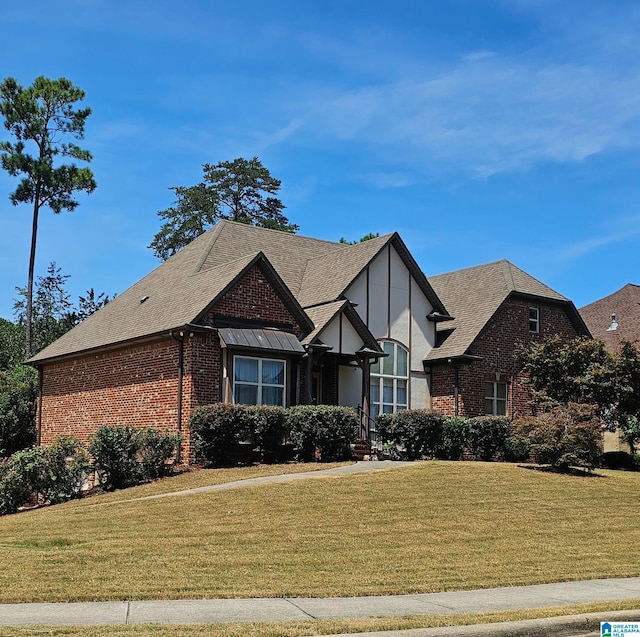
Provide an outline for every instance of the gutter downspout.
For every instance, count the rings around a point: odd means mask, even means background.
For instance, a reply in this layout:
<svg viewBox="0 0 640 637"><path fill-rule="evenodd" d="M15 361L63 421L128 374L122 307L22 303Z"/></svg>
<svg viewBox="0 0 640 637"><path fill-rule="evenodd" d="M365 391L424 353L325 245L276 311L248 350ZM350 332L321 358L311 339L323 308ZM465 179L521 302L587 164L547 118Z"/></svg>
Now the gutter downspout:
<svg viewBox="0 0 640 637"><path fill-rule="evenodd" d="M459 416L459 366L454 363L454 412L455 416Z"/></svg>
<svg viewBox="0 0 640 637"><path fill-rule="evenodd" d="M183 386L184 364L184 335L181 331L178 338L173 332L170 332L170 337L174 340L178 342L178 380L177 403L177 407L178 411L177 416L177 432L180 436L182 433L182 422L183 400ZM181 444L178 448L176 455L176 463L180 463L181 459Z"/></svg>
<svg viewBox="0 0 640 637"><path fill-rule="evenodd" d="M36 441L37 447L41 445L42 417L43 386L43 374L42 367L38 365L37 369L38 373L38 383L37 406L37 414L36 437Z"/></svg>

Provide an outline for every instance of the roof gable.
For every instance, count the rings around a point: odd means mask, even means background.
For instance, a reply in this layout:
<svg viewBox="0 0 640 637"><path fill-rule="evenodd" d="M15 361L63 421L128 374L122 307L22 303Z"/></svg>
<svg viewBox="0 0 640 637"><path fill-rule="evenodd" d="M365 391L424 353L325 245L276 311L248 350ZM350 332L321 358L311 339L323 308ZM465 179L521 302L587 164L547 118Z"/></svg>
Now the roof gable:
<svg viewBox="0 0 640 637"><path fill-rule="evenodd" d="M29 360L33 363L86 351L125 343L134 340L169 332L173 329L198 322L205 312L256 264L260 268L281 297L303 329L312 329L313 325L263 253L250 254L207 270L195 271L194 266L200 253L196 242L201 243L199 238L182 251L162 264L152 272Z"/></svg>
<svg viewBox="0 0 640 637"><path fill-rule="evenodd" d="M537 301L549 302L564 305L571 320L578 334L588 334L587 329L570 300L544 284L505 259L498 261L430 277L429 281L455 319L439 327L438 331L444 337L440 344L429 353L427 360L464 356L476 338L505 301L511 297L522 297Z"/></svg>
<svg viewBox="0 0 640 637"><path fill-rule="evenodd" d="M374 351L383 352L379 344L348 300L340 300L329 303L309 308L305 310L314 323L314 328L303 341L306 344L311 344L317 341L321 341L323 332L335 318L341 314L344 314L362 340L365 347Z"/></svg>

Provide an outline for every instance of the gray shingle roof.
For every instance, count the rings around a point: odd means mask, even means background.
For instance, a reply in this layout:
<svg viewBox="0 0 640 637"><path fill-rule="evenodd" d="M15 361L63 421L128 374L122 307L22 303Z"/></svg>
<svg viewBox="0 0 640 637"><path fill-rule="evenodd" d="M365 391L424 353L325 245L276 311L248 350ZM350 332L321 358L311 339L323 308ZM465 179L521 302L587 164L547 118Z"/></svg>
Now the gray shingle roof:
<svg viewBox="0 0 640 637"><path fill-rule="evenodd" d="M206 271L195 272L194 267L200 251L201 237L132 286L101 309L33 357L30 362L36 362L73 353L121 343L171 330L188 324L248 266L255 260L258 255L247 255Z"/></svg>
<svg viewBox="0 0 640 637"><path fill-rule="evenodd" d="M431 350L425 360L435 360L465 355L474 340L503 302L512 294L516 294L559 302L573 308L574 319L580 320L571 301L506 260L500 260L495 262L430 277L429 282L455 319L438 326L438 331L443 334L451 332L441 345Z"/></svg>
<svg viewBox="0 0 640 637"><path fill-rule="evenodd" d="M35 363L80 352L119 344L169 331L197 321L202 314L248 266L264 255L268 269L274 273L276 287L298 310L297 315L303 327L311 331L311 322L299 306L309 306L336 300L379 251L392 242L437 310L446 310L397 234L391 234L354 245L341 244L227 221L222 221L202 235L86 320L30 360Z"/></svg>

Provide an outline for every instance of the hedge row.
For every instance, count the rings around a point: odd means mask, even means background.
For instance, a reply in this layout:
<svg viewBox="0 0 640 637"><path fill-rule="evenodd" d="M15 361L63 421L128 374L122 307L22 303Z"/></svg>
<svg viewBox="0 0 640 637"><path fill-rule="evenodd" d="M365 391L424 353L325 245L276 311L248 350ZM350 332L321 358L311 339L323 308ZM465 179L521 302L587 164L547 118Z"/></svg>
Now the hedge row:
<svg viewBox="0 0 640 637"><path fill-rule="evenodd" d="M377 418L376 425L378 442L386 452L393 456L414 460L424 458L433 458L451 460L459 460L464 454L473 459L480 460L504 459L507 455L510 424L507 418L495 416L486 416L474 418L456 417L449 417L435 411L422 409L400 411L394 414L382 414Z"/></svg>
<svg viewBox="0 0 640 637"><path fill-rule="evenodd" d="M202 407L195 411L190 421L193 448L197 459L207 461L214 465L230 465L254 461L267 462L281 461L293 457L301 461L323 460L330 461L350 458L350 445L355 441L358 430L358 417L352 408L323 405L313 406L307 405L284 408L272 406L248 406L219 403Z"/></svg>
<svg viewBox="0 0 640 637"><path fill-rule="evenodd" d="M407 410L391 414L380 415L377 419L377 437L383 451L394 457L410 459L431 458L457 460L463 457L478 460L502 460L515 462L531 459L540 464L547 464L562 471L574 466L592 469L600 462L603 424L596 414L595 407L588 405L568 404L538 415L520 418L510 422L506 417L484 416L472 418L445 416L441 413L429 410Z"/></svg>
<svg viewBox="0 0 640 637"><path fill-rule="evenodd" d="M41 502L53 504L63 502L79 496L91 473L95 471L101 485L108 490L130 486L168 474L172 469L166 462L176 453L180 440L180 436L160 433L153 429L142 429L127 427L101 427L90 437L88 447L69 435L58 437L50 446L24 449L0 461L0 515L16 512L20 507Z"/></svg>

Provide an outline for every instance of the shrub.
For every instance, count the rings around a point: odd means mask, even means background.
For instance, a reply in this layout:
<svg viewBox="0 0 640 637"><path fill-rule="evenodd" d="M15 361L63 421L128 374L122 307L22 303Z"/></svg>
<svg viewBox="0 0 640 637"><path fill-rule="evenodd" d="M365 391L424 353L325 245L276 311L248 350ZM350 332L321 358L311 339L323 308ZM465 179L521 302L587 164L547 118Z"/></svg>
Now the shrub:
<svg viewBox="0 0 640 637"><path fill-rule="evenodd" d="M31 448L18 451L9 458L4 460L0 466L0 515L14 513L21 507L33 501L46 484L46 461L43 450L39 448Z"/></svg>
<svg viewBox="0 0 640 637"><path fill-rule="evenodd" d="M42 489L44 498L53 504L69 500L80 495L82 487L86 481L91 468L91 462L87 451L83 444L71 436L60 436L54 440L52 444L43 451L46 464L45 473L45 479Z"/></svg>
<svg viewBox="0 0 640 637"><path fill-rule="evenodd" d="M100 426L89 439L89 451L93 459L93 463L101 484L107 488L117 489L138 484L142 478L141 467L138 461L138 453L141 447L140 430L135 428L125 426L119 427L112 427Z"/></svg>
<svg viewBox="0 0 640 637"><path fill-rule="evenodd" d="M444 417L441 413L424 409L398 411L393 418L393 431L396 444L404 448L406 456L409 460L415 460L424 457L435 457L437 450L442 444L444 421Z"/></svg>
<svg viewBox="0 0 640 637"><path fill-rule="evenodd" d="M528 460L531 454L531 446L528 438L521 435L511 435L506 438L504 445L503 457L506 462L520 462Z"/></svg>
<svg viewBox="0 0 640 637"><path fill-rule="evenodd" d="M424 457L435 457L442 448L443 434L445 417L439 412L423 409L416 409L412 410L404 410L391 414L380 414L376 420L377 426L378 438L383 448L387 447L394 451L401 457L403 456L410 460L414 460Z"/></svg>
<svg viewBox="0 0 640 637"><path fill-rule="evenodd" d="M480 460L489 461L497 459L504 455L505 443L510 431L510 425L509 421L506 417L498 416L480 416L469 419L469 442L468 447L472 457L476 460Z"/></svg>
<svg viewBox="0 0 640 637"><path fill-rule="evenodd" d="M514 432L518 435L527 436L531 445L531 453L537 463L550 465L558 470L567 470L571 465L591 469L597 464L601 453L603 423L597 415L595 406L590 405L570 403L567 407L559 406L548 412L535 417L520 418L513 423Z"/></svg>
<svg viewBox="0 0 640 637"><path fill-rule="evenodd" d="M285 422L298 459L305 461L315 460L317 451L324 462L332 461L350 458L350 444L355 441L359 428L359 424L356 412L352 408L345 407L322 405L303 405L292 407L286 410Z"/></svg>
<svg viewBox="0 0 640 637"><path fill-rule="evenodd" d="M140 465L140 471L141 479L146 480L152 480L169 475L172 471L172 466L167 461L172 458L177 451L181 442L181 436L178 434L162 433L157 430L152 428L142 430L138 433L139 441L138 461Z"/></svg>
<svg viewBox="0 0 640 637"><path fill-rule="evenodd" d="M375 419L375 432L376 440L380 446L390 442L393 438L393 414L387 413L379 413Z"/></svg>
<svg viewBox="0 0 640 637"><path fill-rule="evenodd" d="M442 430L442 437L436 449L436 457L440 459L451 460L459 460L467 445L470 431L469 419L459 416L449 416L444 418Z"/></svg>
<svg viewBox="0 0 640 637"><path fill-rule="evenodd" d="M274 406L253 406L248 408L248 418L252 441L259 454L262 461L272 462L281 458L283 454L283 444L288 432L285 416L285 411L282 407Z"/></svg>
<svg viewBox="0 0 640 637"><path fill-rule="evenodd" d="M218 403L201 407L195 410L191 418L189 426L193 435L192 442L196 457L207 460L214 465L225 465L233 464L238 454L239 442L251 439L251 424L249 416L249 408L243 405Z"/></svg>

